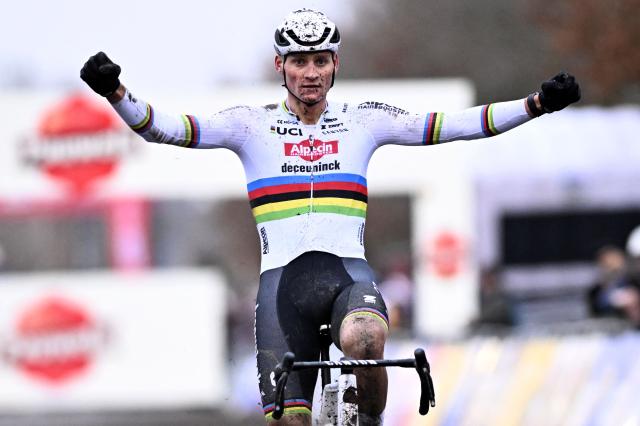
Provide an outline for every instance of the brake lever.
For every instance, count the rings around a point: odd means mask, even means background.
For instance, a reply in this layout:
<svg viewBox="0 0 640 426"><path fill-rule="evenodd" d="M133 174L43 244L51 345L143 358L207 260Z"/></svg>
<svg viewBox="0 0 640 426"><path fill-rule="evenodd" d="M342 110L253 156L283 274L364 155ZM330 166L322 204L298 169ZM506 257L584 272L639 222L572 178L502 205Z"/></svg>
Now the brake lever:
<svg viewBox="0 0 640 426"><path fill-rule="evenodd" d="M290 352L286 352L281 363L278 363L274 371L276 383L275 396L275 405L272 414L273 419L277 420L281 418L284 413L284 392L289 375L292 370L295 355Z"/></svg>
<svg viewBox="0 0 640 426"><path fill-rule="evenodd" d="M423 349L417 348L414 353L416 364L416 370L420 378L421 386L421 391L419 413L425 416L428 412L430 407L435 407L435 393L433 381L430 375L430 366L427 360L426 355Z"/></svg>

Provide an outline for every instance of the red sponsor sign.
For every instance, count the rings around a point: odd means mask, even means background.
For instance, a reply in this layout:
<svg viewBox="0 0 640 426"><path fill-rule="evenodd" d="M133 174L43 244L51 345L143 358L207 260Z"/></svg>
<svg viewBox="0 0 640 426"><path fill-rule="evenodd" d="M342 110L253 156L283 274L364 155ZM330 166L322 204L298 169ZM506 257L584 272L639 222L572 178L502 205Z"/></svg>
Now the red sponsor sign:
<svg viewBox="0 0 640 426"><path fill-rule="evenodd" d="M433 268L435 274L443 278L451 278L458 274L462 267L465 255L465 250L464 245L460 236L451 232L444 231L436 236L430 245L429 256L428 262Z"/></svg>
<svg viewBox="0 0 640 426"><path fill-rule="evenodd" d="M60 297L47 297L27 308L18 319L14 337L8 341L4 350L5 359L33 378L51 384L62 384L86 371L92 363L97 351L103 347L107 336L106 330L100 326L89 312L78 304Z"/></svg>
<svg viewBox="0 0 640 426"><path fill-rule="evenodd" d="M55 179L67 183L76 193L84 193L98 180L106 178L114 172L121 157L129 151L129 137L125 133L118 117L105 105L99 104L81 95L74 95L55 105L44 113L37 127L37 134L27 139L23 149L24 160L37 165L48 175Z"/></svg>
<svg viewBox="0 0 640 426"><path fill-rule="evenodd" d="M325 142L317 139L314 140L313 145L308 139L297 143L284 143L285 156L299 157L307 161L314 161L320 159L325 155L338 153L338 141L329 141Z"/></svg>

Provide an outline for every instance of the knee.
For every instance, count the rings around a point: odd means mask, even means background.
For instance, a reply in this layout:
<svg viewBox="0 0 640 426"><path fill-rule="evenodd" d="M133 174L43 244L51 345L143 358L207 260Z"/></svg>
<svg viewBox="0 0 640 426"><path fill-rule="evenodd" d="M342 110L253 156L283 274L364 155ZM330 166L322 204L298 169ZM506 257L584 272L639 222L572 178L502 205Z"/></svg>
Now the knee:
<svg viewBox="0 0 640 426"><path fill-rule="evenodd" d="M345 355L357 359L363 359L382 358L384 351L384 347L388 332L386 325L381 320L356 313L345 318L340 328L340 345Z"/></svg>

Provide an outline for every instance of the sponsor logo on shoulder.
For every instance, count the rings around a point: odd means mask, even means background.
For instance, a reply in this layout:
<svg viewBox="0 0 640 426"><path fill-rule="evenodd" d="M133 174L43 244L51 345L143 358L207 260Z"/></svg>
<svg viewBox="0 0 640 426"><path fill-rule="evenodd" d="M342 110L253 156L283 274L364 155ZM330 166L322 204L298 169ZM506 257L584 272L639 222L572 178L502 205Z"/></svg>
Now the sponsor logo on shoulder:
<svg viewBox="0 0 640 426"><path fill-rule="evenodd" d="M358 109L375 109L382 110L394 116L403 115L407 115L408 113L406 110L380 102L368 101L358 105Z"/></svg>

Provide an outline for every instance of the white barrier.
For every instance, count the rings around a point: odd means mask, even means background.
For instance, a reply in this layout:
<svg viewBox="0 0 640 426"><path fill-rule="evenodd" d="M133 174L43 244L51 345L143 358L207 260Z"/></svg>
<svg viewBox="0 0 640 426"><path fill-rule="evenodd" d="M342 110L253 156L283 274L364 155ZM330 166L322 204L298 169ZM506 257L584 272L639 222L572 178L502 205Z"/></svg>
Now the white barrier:
<svg viewBox="0 0 640 426"><path fill-rule="evenodd" d="M221 403L227 392L225 316L226 307L224 280L216 271L186 269L125 275L104 272L14 275L0 276L0 412L133 408L210 407Z"/></svg>

